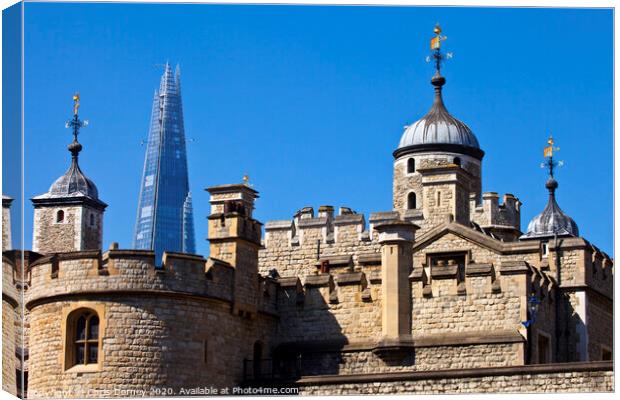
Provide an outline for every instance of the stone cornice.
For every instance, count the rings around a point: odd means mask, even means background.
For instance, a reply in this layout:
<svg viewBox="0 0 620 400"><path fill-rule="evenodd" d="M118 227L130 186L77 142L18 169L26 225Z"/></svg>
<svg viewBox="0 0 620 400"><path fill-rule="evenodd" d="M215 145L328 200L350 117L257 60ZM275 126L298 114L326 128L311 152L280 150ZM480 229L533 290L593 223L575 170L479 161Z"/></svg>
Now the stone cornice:
<svg viewBox="0 0 620 400"><path fill-rule="evenodd" d="M300 386L345 384L377 382L411 381L486 377L497 376L526 375L559 373L582 372L613 371L613 361L601 361L599 362L586 362L551 364L541 364L518 366L494 367L459 369L437 370L431 371L397 372L362 374L309 376L303 377L294 382Z"/></svg>
<svg viewBox="0 0 620 400"><path fill-rule="evenodd" d="M394 159L397 159L405 155L428 152L443 152L463 154L471 156L481 161L485 153L481 149L463 145L453 144L438 143L436 144L427 144L413 145L398 149L393 152Z"/></svg>
<svg viewBox="0 0 620 400"><path fill-rule="evenodd" d="M66 293L38 298L28 301L25 305L26 309L31 310L39 305L61 301L76 298L86 298L90 299L110 296L117 297L125 296L134 297L144 297L165 298L202 301L230 305L233 303L229 300L213 295L199 295L187 292L159 290L88 290L76 292ZM258 313L279 319L278 315L267 311L259 310Z"/></svg>

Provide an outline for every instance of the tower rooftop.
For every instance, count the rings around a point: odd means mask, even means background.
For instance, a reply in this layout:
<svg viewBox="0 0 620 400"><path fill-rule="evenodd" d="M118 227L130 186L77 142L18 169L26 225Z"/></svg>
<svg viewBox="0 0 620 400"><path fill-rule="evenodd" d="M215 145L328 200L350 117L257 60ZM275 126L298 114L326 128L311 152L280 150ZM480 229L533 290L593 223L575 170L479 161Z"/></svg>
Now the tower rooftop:
<svg viewBox="0 0 620 400"><path fill-rule="evenodd" d="M401 137L398 147L394 154L397 157L403 154L414 152L443 150L453 152L457 152L471 155L479 159L483 157L484 153L480 148L479 143L473 132L467 125L450 114L443 101L442 88L446 81L440 72L441 63L447 58L451 57L450 52L444 55L440 50L441 41L447 39L439 34L441 30L436 30L437 36L431 40L432 57L435 62L436 71L430 82L434 87L434 100L431 108L426 115L412 124L407 126Z"/></svg>
<svg viewBox="0 0 620 400"><path fill-rule="evenodd" d="M553 160L553 152L560 149L553 147L554 143L552 136L548 141L549 146L546 147L544 153L547 160L542 166L549 168L549 177L545 185L549 192L549 197L545 209L531 220L526 233L519 238L524 239L530 239L550 237L555 236L571 236L578 237L579 233L578 226L572 218L562 211L557 202L555 196L555 191L559 186L553 175L553 171L555 167L562 164Z"/></svg>
<svg viewBox="0 0 620 400"><path fill-rule="evenodd" d="M98 190L94 182L87 177L80 168L78 158L83 146L78 141L78 136L81 128L87 126L88 122L80 120L78 115L79 101L79 94L76 93L73 98L74 102L74 117L66 123L66 127L72 129L73 137L73 141L67 147L72 156L71 164L67 171L52 184L47 192L41 195L33 197L33 200L67 200L88 199L101 206L105 207L107 205L99 200Z"/></svg>

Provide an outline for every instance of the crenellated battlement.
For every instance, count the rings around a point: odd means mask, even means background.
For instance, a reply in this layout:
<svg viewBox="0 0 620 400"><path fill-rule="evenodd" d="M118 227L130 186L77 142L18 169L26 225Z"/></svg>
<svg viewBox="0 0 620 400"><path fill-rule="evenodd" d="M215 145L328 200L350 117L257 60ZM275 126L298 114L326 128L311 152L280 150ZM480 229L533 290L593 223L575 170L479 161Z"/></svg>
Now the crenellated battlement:
<svg viewBox="0 0 620 400"><path fill-rule="evenodd" d="M97 251L85 251L65 253L58 253L43 257L31 264L27 276L30 289L25 298L27 307L51 297L84 294L110 294L131 292L135 294L175 297L195 297L232 302L236 269L228 263L212 258L206 259L200 255L165 252L161 266L156 265L154 251L111 249L105 252ZM256 276L263 292L275 294L277 284L273 279ZM275 312L275 295L273 296L260 296L259 310Z"/></svg>
<svg viewBox="0 0 620 400"><path fill-rule="evenodd" d="M499 195L495 192L486 192L482 194L482 202L478 203L475 195L471 194L469 199L470 205L470 219L481 228L491 232L499 238L507 241L511 241L516 239L520 233L521 226L520 219L520 210L521 202L513 195L507 192L503 197L503 203L499 202Z"/></svg>
<svg viewBox="0 0 620 400"><path fill-rule="evenodd" d="M340 207L338 215L334 215L334 207L327 205L319 207L316 217L313 207L305 207L297 211L291 220L277 220L265 222L265 233L264 246L269 248L275 245L280 245L284 238L289 247L298 246L316 246L316 240L320 240L324 244L363 242L377 241L373 236L374 226L383 222L399 219L399 214L395 211L371 213L369 218L370 228L366 229L366 221L364 215L360 214L348 207Z"/></svg>
<svg viewBox="0 0 620 400"><path fill-rule="evenodd" d="M275 268L281 276L303 276L314 274L323 262L327 262L330 268L349 269L367 264L369 259L380 255L380 246L375 228L378 224L399 219L399 214L393 211L370 214L368 229L364 215L359 214L347 207L340 207L338 215L334 215L334 208L330 206L321 206L316 216L312 207L305 207L296 212L291 220L268 221L265 225L265 237L262 248L259 253L259 269L262 275ZM380 264L380 258L373 263Z"/></svg>

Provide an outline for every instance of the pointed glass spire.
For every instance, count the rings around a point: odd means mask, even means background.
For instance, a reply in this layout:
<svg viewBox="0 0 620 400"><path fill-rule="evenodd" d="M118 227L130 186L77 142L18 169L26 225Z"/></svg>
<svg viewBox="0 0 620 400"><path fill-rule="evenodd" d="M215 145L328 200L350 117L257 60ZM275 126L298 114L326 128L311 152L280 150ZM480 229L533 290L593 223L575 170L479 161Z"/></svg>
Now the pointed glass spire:
<svg viewBox="0 0 620 400"><path fill-rule="evenodd" d="M166 62L160 82L160 86L153 99L152 115L141 185L134 239L134 248L154 250L156 254L156 261L160 262L164 251L177 252L195 252L195 247L191 199L189 188L186 145L183 119L179 65L174 74L170 65Z"/></svg>

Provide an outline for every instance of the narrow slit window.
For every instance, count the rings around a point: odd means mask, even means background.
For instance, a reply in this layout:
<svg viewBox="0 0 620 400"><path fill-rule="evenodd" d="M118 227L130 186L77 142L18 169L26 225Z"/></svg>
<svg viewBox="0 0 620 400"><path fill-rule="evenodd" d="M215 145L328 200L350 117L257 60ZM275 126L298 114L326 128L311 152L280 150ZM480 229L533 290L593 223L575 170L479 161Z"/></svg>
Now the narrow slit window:
<svg viewBox="0 0 620 400"><path fill-rule="evenodd" d="M409 158L407 162L407 173L414 173L415 171L415 159L413 158Z"/></svg>
<svg viewBox="0 0 620 400"><path fill-rule="evenodd" d="M407 203L407 208L410 209L416 209L417 204L416 203L416 194L413 192L412 192L408 194Z"/></svg>

